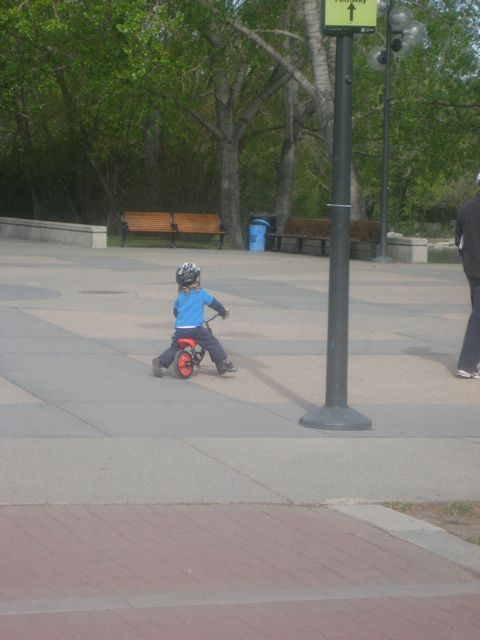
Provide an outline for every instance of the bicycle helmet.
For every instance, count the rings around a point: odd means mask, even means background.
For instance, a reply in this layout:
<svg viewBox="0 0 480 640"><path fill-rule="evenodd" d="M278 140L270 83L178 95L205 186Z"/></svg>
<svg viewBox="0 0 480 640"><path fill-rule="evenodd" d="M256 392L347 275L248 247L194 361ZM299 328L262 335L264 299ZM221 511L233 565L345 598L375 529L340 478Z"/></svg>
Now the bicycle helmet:
<svg viewBox="0 0 480 640"><path fill-rule="evenodd" d="M201 271L199 267L195 264L191 262L184 262L181 266L177 268L176 275L176 280L179 285L183 287L187 287L193 284L197 278Z"/></svg>

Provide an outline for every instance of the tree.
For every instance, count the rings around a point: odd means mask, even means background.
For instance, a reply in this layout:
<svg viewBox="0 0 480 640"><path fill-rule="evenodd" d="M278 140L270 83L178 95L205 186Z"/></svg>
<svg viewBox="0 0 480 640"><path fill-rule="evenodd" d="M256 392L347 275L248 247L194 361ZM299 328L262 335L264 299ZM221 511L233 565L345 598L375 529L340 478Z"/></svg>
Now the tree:
<svg viewBox="0 0 480 640"><path fill-rule="evenodd" d="M318 0L278 0L268 5L258 0L24 0L4 0L0 9L0 185L2 213L99 223L107 223L113 230L121 208L178 208L196 211L224 208L235 246L242 246L241 231L247 211L274 207L280 224L289 213L293 188L294 208L314 215L327 198L330 166L335 40L320 34ZM464 194L461 179L478 171L479 105L480 8L478 0L404 0L428 27L428 47L395 64L391 124L390 219L396 222L432 218L440 208L443 214ZM376 215L380 189L383 77L367 68L366 52L375 42L384 43L384 23L379 21L377 33L355 40L353 158L368 204L368 215ZM355 217L362 212L361 196L352 195Z"/></svg>
<svg viewBox="0 0 480 640"><path fill-rule="evenodd" d="M473 176L478 169L478 158L474 151L479 141L480 88L479 71L480 31L478 3L464 3L457 0L423 0L423 2L409 2L415 18L425 23L428 33L428 39L424 48L418 48L405 60L394 61L390 126L390 159L389 218L394 227L407 220L426 221L426 216L442 216L443 200L452 200L455 181L469 170ZM376 43L384 44L385 19L379 21L377 33L362 39L358 44L355 62L356 76L365 90L354 94L355 123L354 130L355 152L363 160L360 164L362 180L372 211L379 206L380 187L383 74L371 71L366 64L366 51ZM455 206L450 206L450 210L445 212L447 219L455 215Z"/></svg>
<svg viewBox="0 0 480 640"><path fill-rule="evenodd" d="M290 74L315 102L320 131L331 157L333 152L333 112L334 108L333 93L333 80L331 76L332 65L329 61L330 48L334 46L331 40L322 36L320 28L320 9L318 0L298 0L302 7L313 79L312 81L296 67L291 62L288 56L283 54L279 48L266 41L258 32L250 28L234 15L227 15L223 18L230 26L267 53ZM364 213L364 204L362 191L354 167L352 167L351 175L352 193L352 218L362 217ZM210 0L197 0L198 3L218 13Z"/></svg>
<svg viewBox="0 0 480 640"><path fill-rule="evenodd" d="M159 105L153 99L149 74L155 71L158 85L171 79L170 62L161 37L167 25L161 3L144 0L79 0L67 3L56 0L30 0L18 6L14 2L1 14L8 33L2 55L6 60L13 47L18 55L9 65L9 89L2 93L3 103L15 116L24 168L30 180L35 216L39 211L37 192L40 181L29 167L33 157L36 168L41 167L43 154L52 171L48 183L61 182L73 209L78 198L69 189L76 183L76 194L81 193L81 185L93 181L100 189L107 209L106 222L111 229L118 225L122 196L120 189L121 177L132 160L131 148L142 138L144 121ZM61 166L66 157L74 162ZM61 155L56 162L51 150ZM76 167L76 173L66 170L70 166Z"/></svg>
<svg viewBox="0 0 480 640"><path fill-rule="evenodd" d="M195 10L197 2L188 7L186 2L172 4L184 17L184 42L191 46L193 36L197 44L196 51L201 51L208 65L199 62L195 67L195 76L201 75L204 83L190 82L191 86L201 88L201 94L184 96L184 107L198 123L211 133L216 142L220 180L219 208L232 246L238 248L244 247L241 218L239 154L248 129L263 107L288 80L289 74L279 65L272 65L269 59L262 55L246 41L239 41L225 24L222 11L227 3L216 3L216 12L204 11L210 8L203 4L203 10ZM250 7L246 4L241 7L246 19L259 20L259 13L250 13ZM276 17L269 13L267 17L269 21ZM202 42L198 44L197 33Z"/></svg>

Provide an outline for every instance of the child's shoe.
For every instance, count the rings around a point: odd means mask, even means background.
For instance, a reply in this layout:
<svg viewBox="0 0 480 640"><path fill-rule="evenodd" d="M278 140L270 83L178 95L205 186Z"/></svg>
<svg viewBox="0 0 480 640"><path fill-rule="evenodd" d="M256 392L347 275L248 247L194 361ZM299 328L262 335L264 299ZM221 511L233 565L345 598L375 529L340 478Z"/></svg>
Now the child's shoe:
<svg viewBox="0 0 480 640"><path fill-rule="evenodd" d="M160 362L158 356L152 359L152 367L153 375L157 377L162 377L163 375L163 367Z"/></svg>
<svg viewBox="0 0 480 640"><path fill-rule="evenodd" d="M216 365L219 374L222 375L225 373L232 373L237 371L237 369L233 363L229 360L226 360L221 363Z"/></svg>

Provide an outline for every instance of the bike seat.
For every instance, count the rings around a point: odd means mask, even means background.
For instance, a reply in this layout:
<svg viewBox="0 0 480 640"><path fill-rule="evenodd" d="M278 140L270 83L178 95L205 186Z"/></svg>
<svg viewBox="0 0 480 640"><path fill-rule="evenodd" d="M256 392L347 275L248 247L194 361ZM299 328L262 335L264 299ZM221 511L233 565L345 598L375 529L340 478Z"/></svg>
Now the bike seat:
<svg viewBox="0 0 480 640"><path fill-rule="evenodd" d="M177 342L180 348L183 349L187 347L192 347L190 348L195 349L196 345L196 341L193 339L186 338L182 338L177 340Z"/></svg>

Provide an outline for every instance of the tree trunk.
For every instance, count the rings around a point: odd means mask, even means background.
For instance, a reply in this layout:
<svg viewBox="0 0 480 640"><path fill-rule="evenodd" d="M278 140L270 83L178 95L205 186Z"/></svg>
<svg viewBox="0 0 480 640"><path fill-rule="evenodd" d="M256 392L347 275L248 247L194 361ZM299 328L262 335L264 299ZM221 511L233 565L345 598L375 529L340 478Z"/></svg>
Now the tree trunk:
<svg viewBox="0 0 480 640"><path fill-rule="evenodd" d="M236 249L244 249L243 236L240 221L240 188L238 158L238 142L235 137L232 139L223 138L218 141L219 149L220 175L220 208L223 224L225 225L231 246Z"/></svg>
<svg viewBox="0 0 480 640"><path fill-rule="evenodd" d="M39 196L38 195L31 172L27 169L28 178L30 185L30 189L32 201L33 217L34 220L41 220L42 216L42 209Z"/></svg>
<svg viewBox="0 0 480 640"><path fill-rule="evenodd" d="M22 145L22 157L30 190L32 206L33 220L41 219L42 215L42 211L39 194L37 189L34 170L33 149L32 135L28 118L26 114L27 110L25 102L25 96L22 94L17 96L17 109L15 113L17 128Z"/></svg>
<svg viewBox="0 0 480 640"><path fill-rule="evenodd" d="M331 158L333 158L333 147L334 81L330 76L329 69L332 65L325 48L320 28L320 14L317 0L303 0L304 17L308 36L308 43L311 56L315 88L315 96L319 118L320 130L326 143ZM361 187L354 167L352 162L351 171L351 219L357 219L365 216L365 203Z"/></svg>
<svg viewBox="0 0 480 640"><path fill-rule="evenodd" d="M215 57L218 65L215 74L215 104L216 126L219 152L220 196L220 210L222 221L226 228L231 246L236 249L243 248L243 240L240 222L240 184L238 155L239 147L239 137L236 130L234 110L234 96L225 70L222 63L218 61L218 54L223 44L217 33L212 31L211 41L215 46Z"/></svg>
<svg viewBox="0 0 480 640"><path fill-rule="evenodd" d="M366 213L365 198L359 181L357 175L355 167L352 161L351 172L351 219L356 220L361 219L366 217Z"/></svg>
<svg viewBox="0 0 480 640"><path fill-rule="evenodd" d="M118 172L114 163L109 172L99 167L99 163L89 156L90 161L93 168L103 189L107 203L106 224L108 233L119 233L121 229L121 208L119 203L118 190Z"/></svg>
<svg viewBox="0 0 480 640"><path fill-rule="evenodd" d="M290 80L285 87L285 96L284 100L285 108L285 135L282 146L280 155L280 159L277 171L277 186L274 210L276 218L277 230L282 230L287 219L291 214L293 191L293 185L298 155L298 145L301 133L301 129L297 121L299 107L298 84L295 80Z"/></svg>

